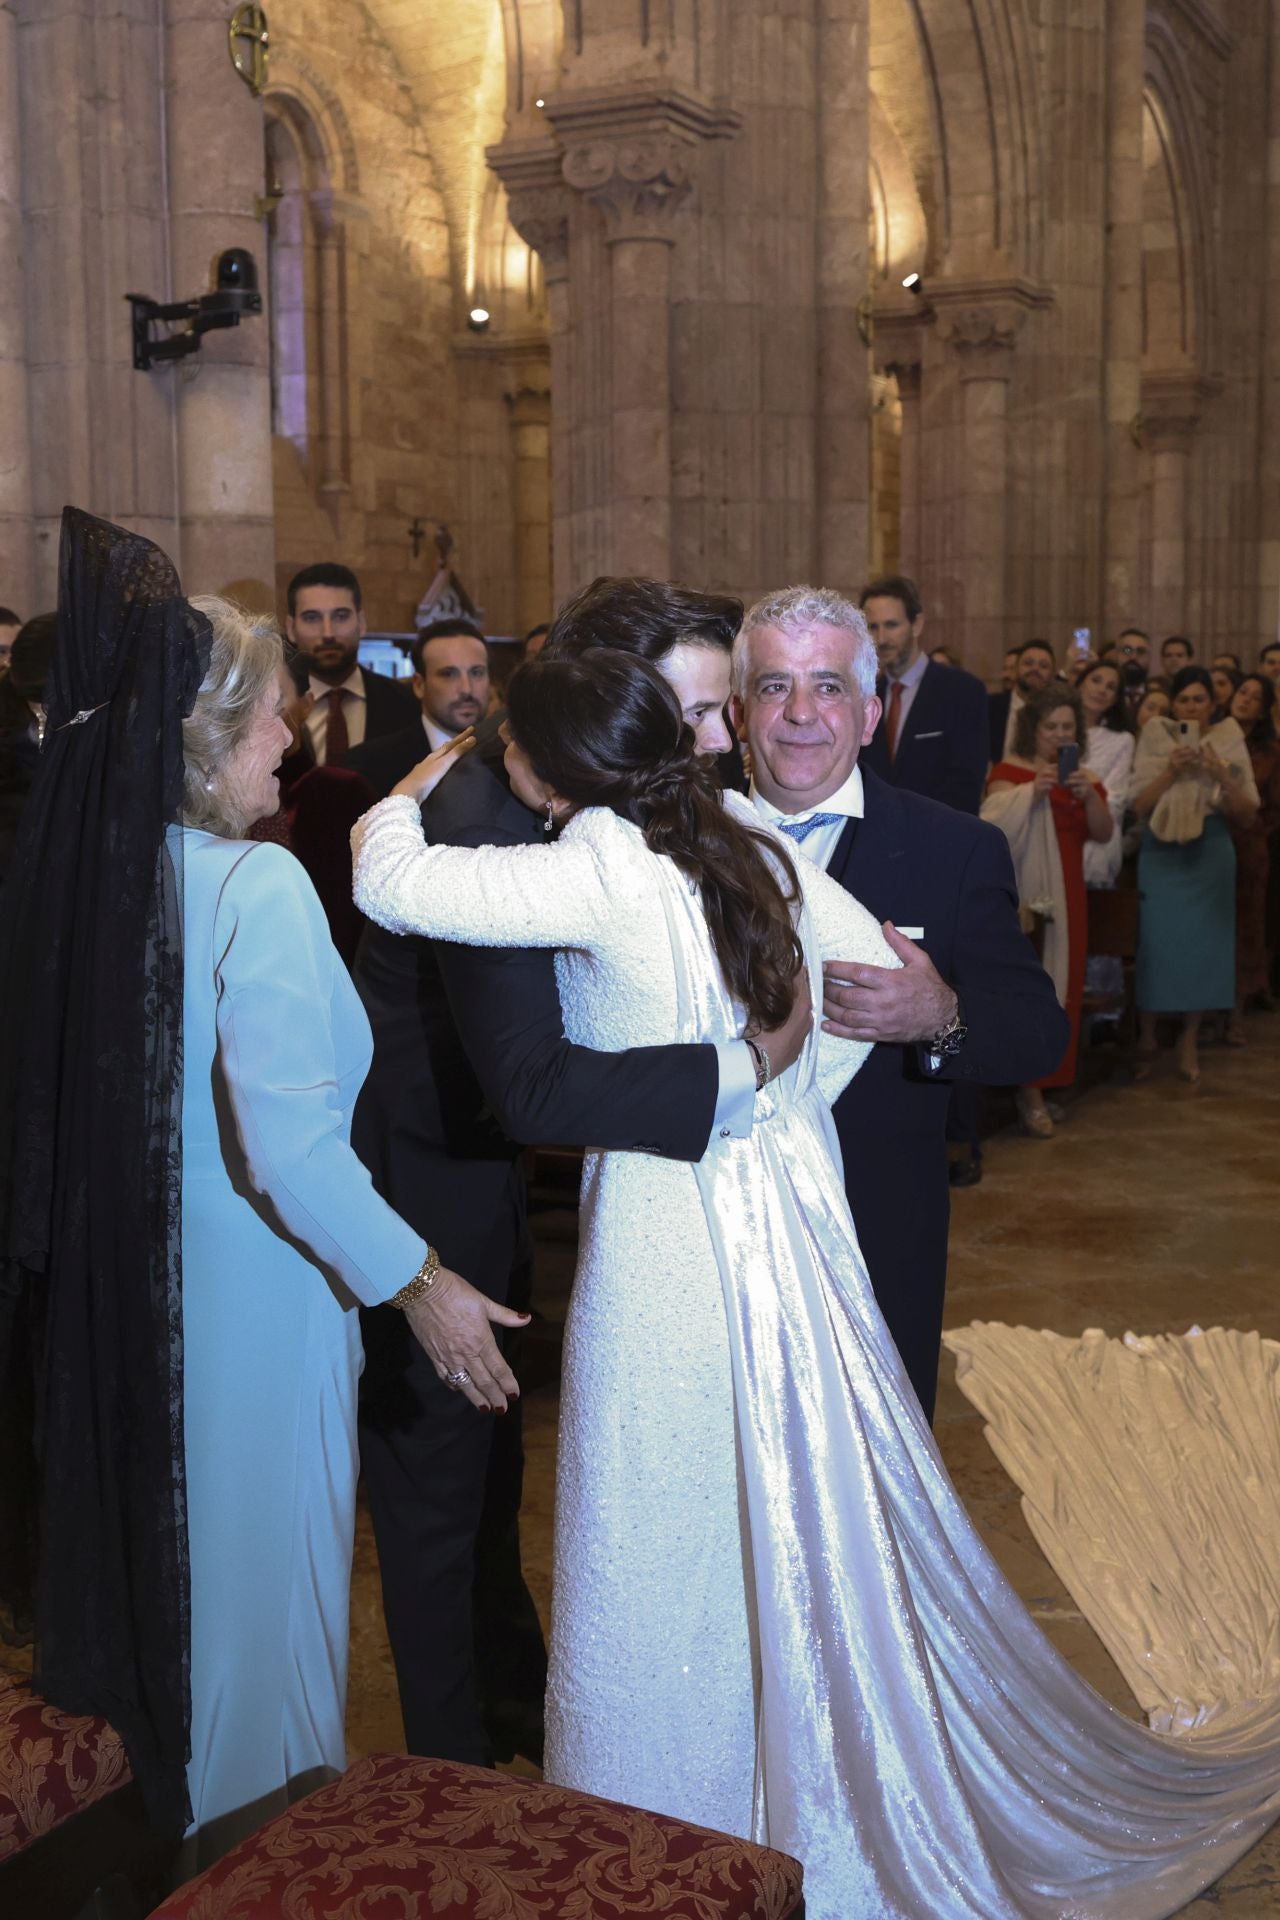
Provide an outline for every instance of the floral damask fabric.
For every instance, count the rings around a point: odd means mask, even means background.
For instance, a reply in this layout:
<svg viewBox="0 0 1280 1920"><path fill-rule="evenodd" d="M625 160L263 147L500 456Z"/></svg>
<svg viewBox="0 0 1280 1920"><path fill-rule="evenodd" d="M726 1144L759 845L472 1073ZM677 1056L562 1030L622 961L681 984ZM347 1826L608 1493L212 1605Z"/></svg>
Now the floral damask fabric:
<svg viewBox="0 0 1280 1920"><path fill-rule="evenodd" d="M612 1920L650 1914L665 1920L791 1920L802 1913L800 1865L776 1852L668 1818L550 1786L454 1763L381 1755L367 1758L272 1822L159 1907L151 1920L271 1920L306 1915L308 1920L398 1920L442 1913L461 1920Z"/></svg>
<svg viewBox="0 0 1280 1920"><path fill-rule="evenodd" d="M131 1776L121 1740L113 1729L100 1719L68 1715L45 1702L22 1681L0 1673L0 1861L57 1827L67 1817L98 1801L130 1780Z"/></svg>

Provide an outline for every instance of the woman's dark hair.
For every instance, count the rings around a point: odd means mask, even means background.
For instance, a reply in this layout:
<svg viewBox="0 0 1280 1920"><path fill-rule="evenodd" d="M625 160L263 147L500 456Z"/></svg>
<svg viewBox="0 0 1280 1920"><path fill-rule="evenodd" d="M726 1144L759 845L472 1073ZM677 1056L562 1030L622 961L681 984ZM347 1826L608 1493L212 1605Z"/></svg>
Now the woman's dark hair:
<svg viewBox="0 0 1280 1920"><path fill-rule="evenodd" d="M1252 672L1241 676L1236 690L1248 683L1259 687L1263 709L1257 718L1244 733L1249 746L1260 747L1271 745L1277 738L1275 719L1275 710L1277 702L1277 688L1268 676L1259 672Z"/></svg>
<svg viewBox="0 0 1280 1920"><path fill-rule="evenodd" d="M1087 736L1087 722L1078 692L1071 685L1054 680L1027 697L1016 715L1012 752L1025 761L1035 761L1036 737L1039 725L1050 713L1064 706L1071 708L1075 716L1077 742L1083 759Z"/></svg>
<svg viewBox="0 0 1280 1920"><path fill-rule="evenodd" d="M733 596L704 593L665 581L642 577L600 576L562 605L551 624L544 649L551 654L581 653L596 646L610 648L656 662L681 643L730 650L743 620L744 604Z"/></svg>
<svg viewBox="0 0 1280 1920"><path fill-rule="evenodd" d="M1243 674L1237 669L1210 666L1211 684L1214 673L1225 674L1231 683L1231 692L1225 703L1219 703L1215 688L1214 696L1215 709L1225 716L1229 714L1231 699L1244 678Z"/></svg>
<svg viewBox="0 0 1280 1920"><path fill-rule="evenodd" d="M729 990L747 1009L750 1027L766 1030L782 1025L793 1006L796 972L804 960L790 911L799 897L795 868L788 854L766 835L744 824L726 805L714 765L698 754L674 693L655 667L633 653L595 646L578 655L544 651L514 673L508 691L508 726L541 780L577 807L604 806L640 828L651 851L668 856L698 886L715 953Z"/></svg>
<svg viewBox="0 0 1280 1920"><path fill-rule="evenodd" d="M13 639L8 674L0 679L0 728L27 728L33 719L29 702L42 702L56 635L57 620L55 613L36 615L23 625Z"/></svg>
<svg viewBox="0 0 1280 1920"><path fill-rule="evenodd" d="M1206 691L1212 704L1216 706L1217 702L1209 670L1203 666L1190 663L1177 671L1169 685L1170 700L1174 702L1185 689L1192 685L1199 685Z"/></svg>
<svg viewBox="0 0 1280 1920"><path fill-rule="evenodd" d="M1114 673L1117 680L1117 690L1115 700L1103 713L1098 724L1106 730L1133 733L1134 723L1124 696L1124 681L1122 668L1114 661L1103 658L1081 669L1072 685L1078 694L1090 677L1102 670Z"/></svg>

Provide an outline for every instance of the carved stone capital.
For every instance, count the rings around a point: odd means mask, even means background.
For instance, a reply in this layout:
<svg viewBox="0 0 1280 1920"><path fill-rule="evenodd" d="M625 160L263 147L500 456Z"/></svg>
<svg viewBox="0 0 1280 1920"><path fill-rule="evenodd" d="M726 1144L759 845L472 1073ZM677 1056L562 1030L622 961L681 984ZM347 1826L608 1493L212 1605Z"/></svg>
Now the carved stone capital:
<svg viewBox="0 0 1280 1920"><path fill-rule="evenodd" d="M1217 383L1188 370L1144 375L1141 386L1141 408L1138 425L1142 445L1154 452L1188 452L1198 430L1206 404L1218 389Z"/></svg>
<svg viewBox="0 0 1280 1920"><path fill-rule="evenodd" d="M961 380L1010 380L1013 370L1013 352L1027 312L1053 304L1050 290L1012 274L988 279L948 278L926 282L924 295L935 316L938 337L954 352Z"/></svg>
<svg viewBox="0 0 1280 1920"><path fill-rule="evenodd" d="M563 164L564 181L602 210L611 240L647 239L673 243L675 238L671 217L693 190L692 153L685 141L666 132L610 140L597 139L568 148Z"/></svg>
<svg viewBox="0 0 1280 1920"><path fill-rule="evenodd" d="M874 368L877 373L896 376L900 386L919 380L923 356L924 333L930 317L929 311L917 302L909 306L877 302L872 309L873 330L872 343Z"/></svg>
<svg viewBox="0 0 1280 1920"><path fill-rule="evenodd" d="M945 305L937 314L936 324L939 337L956 355L961 380L1010 380L1013 370L1013 350L1025 316L1024 310L1014 304Z"/></svg>
<svg viewBox="0 0 1280 1920"><path fill-rule="evenodd" d="M645 239L673 243L672 216L692 192L697 151L704 140L730 137L740 126L740 117L672 86L628 86L548 97L544 111L564 144L562 175L568 186L598 206L606 219L609 240Z"/></svg>
<svg viewBox="0 0 1280 1920"><path fill-rule="evenodd" d="M486 162L506 187L510 219L522 239L542 260L545 277L550 282L567 274L569 196L562 175L562 154L555 139L541 138L527 141L507 141L486 149Z"/></svg>

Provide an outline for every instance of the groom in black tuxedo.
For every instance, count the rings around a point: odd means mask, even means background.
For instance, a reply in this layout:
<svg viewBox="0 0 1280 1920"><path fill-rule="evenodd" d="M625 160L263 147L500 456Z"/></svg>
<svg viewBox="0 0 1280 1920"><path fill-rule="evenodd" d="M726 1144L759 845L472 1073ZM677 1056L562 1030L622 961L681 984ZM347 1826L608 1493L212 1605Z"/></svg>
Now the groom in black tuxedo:
<svg viewBox="0 0 1280 1920"><path fill-rule="evenodd" d="M353 1142L383 1196L438 1250L442 1261L496 1301L522 1309L529 1296L530 1256L520 1155L523 1144L578 1144L697 1161L716 1131L749 1133L754 1110L755 1070L747 1044L671 1046L602 1054L566 1040L551 951L480 949L391 934L370 923L357 956L354 976L375 1035L374 1061L356 1110ZM538 1733L546 1667L540 1627L519 1571L518 1521L522 1467L518 1401L496 1422L444 1386L399 1311L379 1307L362 1313L367 1359L359 1407L362 1465L378 1549L386 1615L410 1751L481 1764L516 1749L540 1760ZM550 644L620 643L655 660L680 644L728 652L741 617L741 602L651 582L620 581L604 606L588 590L558 616ZM451 771L422 808L428 840L458 846L541 844L544 823L510 793L496 722L487 722L478 747ZM794 1022L793 1059L807 1020Z"/></svg>
<svg viewBox="0 0 1280 1920"><path fill-rule="evenodd" d="M933 1417L941 1339L949 1214L946 1121L952 1083L1022 1084L1054 1070L1069 1043L1069 1022L1017 918L1017 886L1005 839L995 828L954 808L892 785L858 762L880 719L876 654L860 609L832 591L796 588L767 597L748 611L734 653L734 693L751 751L755 805L879 918L904 967L894 971L864 965L828 964L825 1012L828 1031L878 1043L834 1109L850 1205L876 1297L926 1415Z"/></svg>

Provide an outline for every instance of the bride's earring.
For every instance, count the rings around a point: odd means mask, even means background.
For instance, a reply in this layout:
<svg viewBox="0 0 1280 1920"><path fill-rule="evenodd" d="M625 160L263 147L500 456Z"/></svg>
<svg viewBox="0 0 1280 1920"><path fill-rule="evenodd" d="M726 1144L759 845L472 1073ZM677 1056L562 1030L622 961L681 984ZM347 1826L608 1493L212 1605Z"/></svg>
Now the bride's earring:
<svg viewBox="0 0 1280 1920"><path fill-rule="evenodd" d="M548 799L546 806L546 818L544 822L544 833L551 834L554 830L556 825L552 800Z"/></svg>

